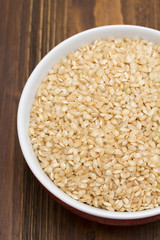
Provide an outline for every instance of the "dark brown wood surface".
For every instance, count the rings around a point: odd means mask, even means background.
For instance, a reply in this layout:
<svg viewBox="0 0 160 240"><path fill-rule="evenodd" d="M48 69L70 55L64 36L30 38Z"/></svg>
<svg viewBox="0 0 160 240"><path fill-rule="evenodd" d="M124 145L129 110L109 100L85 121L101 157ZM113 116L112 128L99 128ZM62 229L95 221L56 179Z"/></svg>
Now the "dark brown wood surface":
<svg viewBox="0 0 160 240"><path fill-rule="evenodd" d="M126 240L160 240L160 221L140 226L120 227L106 226L86 220L73 214L57 203L39 183L32 174L25 161L21 152L17 136L16 122L17 108L20 96L28 77L36 65L46 53L61 41L74 34L92 27L111 24L135 24L154 28L160 30L160 0L4 0L0 0L0 240L36 240L40 239L67 240L115 240L119 239Z"/></svg>

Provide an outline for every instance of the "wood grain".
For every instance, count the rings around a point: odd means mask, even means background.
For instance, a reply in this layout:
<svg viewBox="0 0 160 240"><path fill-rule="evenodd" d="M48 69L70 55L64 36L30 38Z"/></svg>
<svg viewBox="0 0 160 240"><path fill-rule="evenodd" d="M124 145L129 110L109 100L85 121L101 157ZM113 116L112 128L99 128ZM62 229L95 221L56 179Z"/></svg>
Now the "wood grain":
<svg viewBox="0 0 160 240"><path fill-rule="evenodd" d="M154 28L160 30L159 11L160 13L160 1L158 0L93 0L13 0L0 0L0 157L0 180L1 184L0 191L0 239L5 240L35 240L39 239L70 240L115 240L119 239L126 240L130 240L134 239L141 240L160 240L160 221L144 225L129 227L116 227L103 225L83 219L68 211L56 202L37 181L26 164L21 152L17 136L16 123L16 117L19 98L26 81L31 72L43 56L51 49L60 42L72 35L79 32L93 27L110 24L135 24Z"/></svg>

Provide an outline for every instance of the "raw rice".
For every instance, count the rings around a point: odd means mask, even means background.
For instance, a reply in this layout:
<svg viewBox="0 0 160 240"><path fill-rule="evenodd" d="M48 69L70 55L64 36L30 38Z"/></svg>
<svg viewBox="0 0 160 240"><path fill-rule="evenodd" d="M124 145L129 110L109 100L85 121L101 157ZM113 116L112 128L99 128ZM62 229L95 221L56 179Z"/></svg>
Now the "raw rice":
<svg viewBox="0 0 160 240"><path fill-rule="evenodd" d="M139 211L156 207L160 205L160 45L138 39L110 39L105 41L97 40L92 45L86 45L63 59L57 64L53 68L39 86L31 112L29 132L33 148L43 170L59 188L74 199L87 204L112 211Z"/></svg>

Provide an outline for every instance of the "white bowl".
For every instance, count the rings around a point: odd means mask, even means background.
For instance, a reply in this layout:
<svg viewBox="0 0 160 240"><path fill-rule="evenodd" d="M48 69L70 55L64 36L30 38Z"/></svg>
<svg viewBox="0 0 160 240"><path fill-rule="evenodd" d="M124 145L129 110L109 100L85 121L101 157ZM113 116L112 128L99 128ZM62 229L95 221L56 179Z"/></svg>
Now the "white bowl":
<svg viewBox="0 0 160 240"><path fill-rule="evenodd" d="M48 72L62 57L67 55L76 50L85 44L91 44L94 40L98 38L102 39L115 38L134 38L136 37L150 41L160 43L160 32L152 29L138 26L128 25L114 25L110 26L104 26L91 29L80 33L73 36L62 42L50 51L40 62L36 67L30 76L23 90L20 100L19 104L17 121L18 131L19 140L22 151L27 163L33 173L42 185L58 200L69 209L78 214L89 219L104 223L115 225L126 225L144 223L152 221L160 218L160 207L148 210L133 212L113 212L97 208L95 208L77 201L73 199L67 195L54 184L50 179L43 171L40 166L39 162L34 153L28 133L29 124L30 118L30 112L35 96L37 88L40 84L42 80L48 73Z"/></svg>

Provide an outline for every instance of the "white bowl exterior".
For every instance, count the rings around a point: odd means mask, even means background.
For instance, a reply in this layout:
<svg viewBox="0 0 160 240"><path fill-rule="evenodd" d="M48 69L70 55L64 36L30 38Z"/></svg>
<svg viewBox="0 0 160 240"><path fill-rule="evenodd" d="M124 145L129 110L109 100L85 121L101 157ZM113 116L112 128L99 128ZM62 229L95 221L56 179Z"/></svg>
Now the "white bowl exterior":
<svg viewBox="0 0 160 240"><path fill-rule="evenodd" d="M92 207L77 201L68 196L55 185L44 172L41 168L39 162L34 153L30 140L28 133L29 124L30 118L30 112L35 96L37 88L40 84L43 78L47 76L48 72L62 57L67 55L76 50L85 44L91 44L95 39L122 38L124 37L129 38L134 38L136 37L150 41L160 43L160 32L152 29L138 26L128 25L113 25L109 26L104 26L95 28L82 32L71 37L61 43L51 50L40 62L36 67L30 76L23 90L19 104L18 110L17 123L19 140L23 154L25 158L27 163L35 176L46 188L50 192L62 201L68 205L72 206L74 208L86 213L103 218L115 219L124 220L129 220L145 218L151 217L160 214L160 207L148 210L135 212L113 212L97 208Z"/></svg>

